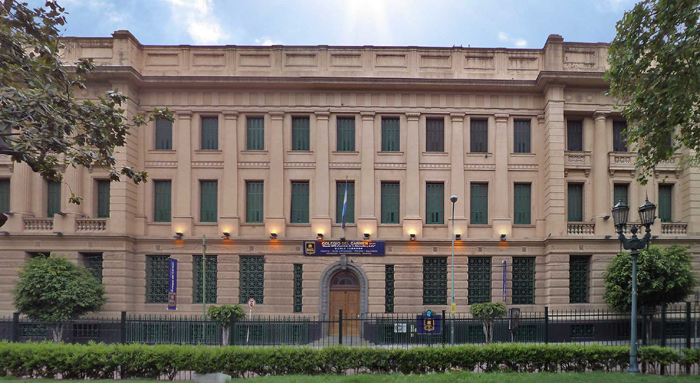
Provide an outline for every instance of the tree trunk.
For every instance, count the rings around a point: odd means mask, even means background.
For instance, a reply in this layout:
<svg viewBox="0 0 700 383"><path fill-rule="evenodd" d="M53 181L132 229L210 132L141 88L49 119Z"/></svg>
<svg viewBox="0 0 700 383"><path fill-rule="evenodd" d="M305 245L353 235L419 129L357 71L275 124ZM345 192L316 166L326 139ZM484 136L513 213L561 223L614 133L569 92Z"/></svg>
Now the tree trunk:
<svg viewBox="0 0 700 383"><path fill-rule="evenodd" d="M488 342L489 344L493 342L493 331L494 323L493 321L489 321L488 324L489 333L488 337Z"/></svg>
<svg viewBox="0 0 700 383"><path fill-rule="evenodd" d="M230 330L230 326L225 326L223 327L222 328L222 345L224 346L228 346L229 344L229 338Z"/></svg>
<svg viewBox="0 0 700 383"><path fill-rule="evenodd" d="M488 345L489 341L489 333L488 322L484 321L483 323L482 321L482 326L485 337L485 340Z"/></svg>
<svg viewBox="0 0 700 383"><path fill-rule="evenodd" d="M52 331L53 339L54 343L60 343L62 339L63 328L63 324L56 324L52 326L50 326L50 327Z"/></svg>

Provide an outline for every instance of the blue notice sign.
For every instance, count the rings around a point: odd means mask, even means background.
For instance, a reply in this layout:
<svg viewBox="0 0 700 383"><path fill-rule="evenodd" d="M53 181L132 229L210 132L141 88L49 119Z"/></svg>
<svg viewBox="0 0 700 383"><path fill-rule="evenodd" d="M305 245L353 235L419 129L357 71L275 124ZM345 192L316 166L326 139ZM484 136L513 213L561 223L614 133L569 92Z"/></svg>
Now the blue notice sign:
<svg viewBox="0 0 700 383"><path fill-rule="evenodd" d="M353 241L334 241L321 240L317 241L304 241L304 255L311 255L322 256L339 255L343 254L350 255L385 255L385 245L384 241L369 241L365 240Z"/></svg>
<svg viewBox="0 0 700 383"><path fill-rule="evenodd" d="M416 320L418 334L440 334L442 330L442 316L433 314L431 317L421 314L417 316Z"/></svg>
<svg viewBox="0 0 700 383"><path fill-rule="evenodd" d="M168 303L167 310L177 310L177 259L169 258L169 280L168 287L169 285L168 294Z"/></svg>

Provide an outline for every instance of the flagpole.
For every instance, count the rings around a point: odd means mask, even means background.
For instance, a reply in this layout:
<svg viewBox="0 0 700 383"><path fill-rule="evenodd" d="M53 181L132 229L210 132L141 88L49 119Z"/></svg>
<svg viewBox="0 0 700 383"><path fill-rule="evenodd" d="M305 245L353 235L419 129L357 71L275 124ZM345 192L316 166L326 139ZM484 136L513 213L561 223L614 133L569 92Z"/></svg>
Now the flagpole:
<svg viewBox="0 0 700 383"><path fill-rule="evenodd" d="M346 229L345 218L347 206L348 183L348 176L346 175L345 189L344 202L342 218L342 220L343 238L346 238Z"/></svg>
<svg viewBox="0 0 700 383"><path fill-rule="evenodd" d="M203 309L203 321L206 320L206 237L207 236L203 235L203 253L202 251L203 256L202 261L202 289Z"/></svg>

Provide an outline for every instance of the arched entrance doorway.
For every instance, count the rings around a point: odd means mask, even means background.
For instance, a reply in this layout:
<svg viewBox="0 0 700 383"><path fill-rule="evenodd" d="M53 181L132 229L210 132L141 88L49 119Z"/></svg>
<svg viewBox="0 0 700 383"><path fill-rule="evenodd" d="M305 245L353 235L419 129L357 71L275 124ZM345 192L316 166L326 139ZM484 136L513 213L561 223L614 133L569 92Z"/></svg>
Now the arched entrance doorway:
<svg viewBox="0 0 700 383"><path fill-rule="evenodd" d="M338 321L340 310L342 310L344 320L343 327L344 334L351 335L359 335L360 302L361 290L360 281L354 273L348 270L343 270L334 274L331 279L330 287L329 312L333 320ZM338 330L338 326L334 324L331 328L331 334L337 334Z"/></svg>

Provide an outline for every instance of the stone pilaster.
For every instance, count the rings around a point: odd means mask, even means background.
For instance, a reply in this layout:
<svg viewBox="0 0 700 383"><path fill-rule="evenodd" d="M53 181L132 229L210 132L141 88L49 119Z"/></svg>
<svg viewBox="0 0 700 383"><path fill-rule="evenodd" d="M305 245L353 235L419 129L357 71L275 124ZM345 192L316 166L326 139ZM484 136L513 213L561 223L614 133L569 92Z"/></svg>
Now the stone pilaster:
<svg viewBox="0 0 700 383"><path fill-rule="evenodd" d="M596 111L594 114L594 149L592 153L592 181L593 219L596 224L595 231L596 235L613 235L615 231L612 219L605 220L604 217L610 216L612 206L615 204L610 201L611 187L608 176L608 154L610 150L608 139L607 123L606 122L608 111Z"/></svg>
<svg viewBox="0 0 700 383"><path fill-rule="evenodd" d="M369 233L374 237L377 232L377 219L375 215L375 179L374 163L375 149L374 136L375 112L361 112L362 121L361 164L361 170L360 215L357 220L358 230L358 234Z"/></svg>
<svg viewBox="0 0 700 383"><path fill-rule="evenodd" d="M406 214L403 218L404 233L404 237L408 238L410 233L414 233L417 238L421 238L423 222L420 212L420 191L423 189L420 183L420 171L419 167L420 155L420 142L419 121L420 113L406 113L407 121L406 167L406 179L404 188L406 195Z"/></svg>
<svg viewBox="0 0 700 383"><path fill-rule="evenodd" d="M270 141L269 150L270 166L269 185L266 189L266 201L267 207L265 223L266 229L266 233L277 233L279 239L284 237L286 224L284 213L285 188L284 169L284 139L283 128L284 112L278 111L270 112L270 125L269 134L266 134Z"/></svg>
<svg viewBox="0 0 700 383"><path fill-rule="evenodd" d="M11 195L10 202L10 210L13 214L8 220L1 230L12 232L21 232L24 228L23 217L30 217L34 215L32 209L32 195L34 174L30 167L24 163L14 164L14 169L10 184L10 191Z"/></svg>
<svg viewBox="0 0 700 383"><path fill-rule="evenodd" d="M223 118L223 152L224 170L222 174L222 184L221 193L225 196L221 201L221 213L219 221L219 232L229 232L233 236L239 236L238 195L238 150L237 133L238 111L229 111L222 112Z"/></svg>
<svg viewBox="0 0 700 383"><path fill-rule="evenodd" d="M547 166L544 170L544 193L546 197L544 205L544 215L546 222L545 236L561 236L566 234L565 199L566 183L564 177L565 122L564 115L564 86L550 86L545 91L545 116L543 152Z"/></svg>
<svg viewBox="0 0 700 383"><path fill-rule="evenodd" d="M676 195L680 196L681 205L681 213L678 219L688 223L687 235L700 235L700 193L696 191L700 188L700 168L694 167L685 167L682 171L680 181L675 185L681 189L674 193L674 198ZM685 149L683 154L686 155L694 156L696 152ZM654 226L661 226L660 222L656 221ZM674 205L678 205L674 200Z"/></svg>
<svg viewBox="0 0 700 383"><path fill-rule="evenodd" d="M492 221L493 237L498 238L501 234L505 234L510 238L512 231L512 220L509 213L510 199L511 199L509 191L511 188L508 175L508 164L509 156L508 141L507 137L509 137L508 126L509 114L495 114L496 128L496 144L494 152L495 160L495 169L494 190L489 193L494 197L496 202L494 212L494 217Z"/></svg>
<svg viewBox="0 0 700 383"><path fill-rule="evenodd" d="M191 112L178 112L176 120L177 132L178 138L177 142L178 164L176 180L173 184L174 208L173 220L172 225L173 233L180 232L184 234L186 238L192 235L193 224L192 207L192 193L193 185L191 163L191 134L193 121Z"/></svg>
<svg viewBox="0 0 700 383"><path fill-rule="evenodd" d="M455 195L459 198L455 205L454 232L462 235L466 239L468 235L467 231L468 223L466 216L466 207L467 205L465 189L464 162L465 151L464 150L464 113L452 113L450 117L452 128L452 137L450 150L452 166L451 169L451 183L450 185L451 195ZM450 236L452 232L452 223L450 219L449 226Z"/></svg>
<svg viewBox="0 0 700 383"><path fill-rule="evenodd" d="M315 215L313 219L313 230L312 234L321 233L328 236L331 232L330 202L329 159L329 122L330 112L315 112L316 119L315 166L315 178L314 183L315 187L314 200L314 209Z"/></svg>

